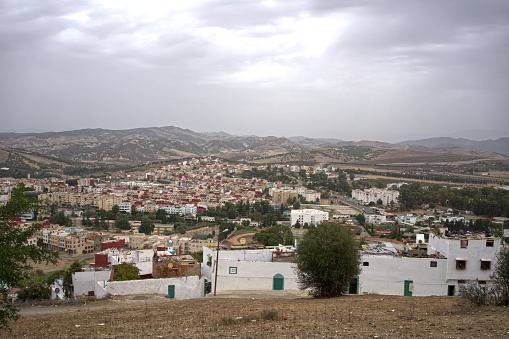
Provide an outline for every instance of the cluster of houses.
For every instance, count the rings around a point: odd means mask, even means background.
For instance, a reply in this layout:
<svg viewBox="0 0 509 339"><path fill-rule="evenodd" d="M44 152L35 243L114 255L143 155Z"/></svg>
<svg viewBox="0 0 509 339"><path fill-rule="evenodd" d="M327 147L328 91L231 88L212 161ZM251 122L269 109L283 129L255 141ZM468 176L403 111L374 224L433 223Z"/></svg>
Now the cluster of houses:
<svg viewBox="0 0 509 339"><path fill-rule="evenodd" d="M109 294L129 294L152 293L166 294L176 299L199 298L212 291L281 290L299 289L294 262L294 246L267 247L260 245L225 246L221 245L203 246L203 262L199 262L189 254L176 254L176 247L170 242L165 245L154 249L134 250L110 248L97 254L95 262L73 276L74 295L93 295L97 297L104 297ZM481 284L488 284L501 247L500 238L478 234L451 234L446 233L431 233L427 240L423 234L418 235L416 244L374 243L362 246L361 254L361 272L345 286L345 294L377 294L411 296L457 295L462 284L477 281ZM125 262L139 267L142 280L122 282L111 281L113 266Z"/></svg>

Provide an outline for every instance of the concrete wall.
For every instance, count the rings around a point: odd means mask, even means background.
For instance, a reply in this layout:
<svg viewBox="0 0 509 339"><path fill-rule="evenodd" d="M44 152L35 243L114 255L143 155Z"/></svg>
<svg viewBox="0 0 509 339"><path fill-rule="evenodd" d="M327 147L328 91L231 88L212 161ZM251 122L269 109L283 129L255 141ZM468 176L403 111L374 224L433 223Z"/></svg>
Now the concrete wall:
<svg viewBox="0 0 509 339"><path fill-rule="evenodd" d="M204 279L197 276L190 276L188 277L169 278L157 279L133 280L129 281L109 282L106 285L106 291L112 295L153 294L168 294L168 285L175 285L175 299L188 299L204 297Z"/></svg>
<svg viewBox="0 0 509 339"><path fill-rule="evenodd" d="M111 270L105 270L103 271L76 272L72 276L73 283L74 289L74 296L88 295L90 291L93 291L95 296L99 299L106 297L106 292L105 288L107 280L110 278Z"/></svg>
<svg viewBox="0 0 509 339"><path fill-rule="evenodd" d="M428 253L434 253L439 252L447 257L448 261L447 266L447 273L446 278L450 280L490 280L490 276L493 271L497 256L500 251L500 239L491 239L494 243L492 247L486 247L487 239L468 239L468 244L466 248L461 248L461 241L456 239L450 239L444 238L434 235L430 235ZM481 259L486 259L491 260L491 270L481 270ZM456 268L456 259L466 259L466 269L460 270Z"/></svg>
<svg viewBox="0 0 509 339"><path fill-rule="evenodd" d="M273 279L274 275L279 274L283 275L284 279L284 289L298 289L293 263L275 262L252 262L225 260L220 259L218 268L217 291L232 290L273 290ZM214 289L214 278L212 278L212 292Z"/></svg>
<svg viewBox="0 0 509 339"><path fill-rule="evenodd" d="M414 287L413 292L413 296L447 295L448 289L448 284L445 279L447 270L447 259L424 258L396 257L389 255L362 255L362 262L369 262L369 266L361 266L362 270L359 276L359 293L361 294L365 292L377 294L396 295L404 295L404 281L409 280L413 281ZM430 267L430 261L437 261L437 267Z"/></svg>
<svg viewBox="0 0 509 339"><path fill-rule="evenodd" d="M239 261L262 262L272 262L272 254L269 249L262 249L258 250L233 250L229 251L225 250L219 250L219 260L234 260ZM215 264L217 253L215 249L211 249L204 246L203 249L203 255L202 274L209 280L211 280L214 273L215 268ZM207 266L207 262L210 254L211 258L211 266Z"/></svg>

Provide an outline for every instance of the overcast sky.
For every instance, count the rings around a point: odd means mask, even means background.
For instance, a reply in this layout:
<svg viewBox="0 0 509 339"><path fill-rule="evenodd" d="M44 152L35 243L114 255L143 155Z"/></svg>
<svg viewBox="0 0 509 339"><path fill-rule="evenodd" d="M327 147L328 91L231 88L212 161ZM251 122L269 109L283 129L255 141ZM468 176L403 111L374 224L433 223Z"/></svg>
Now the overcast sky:
<svg viewBox="0 0 509 339"><path fill-rule="evenodd" d="M97 127L115 129L170 125L202 132L223 131L238 135L331 137L346 140L364 140L397 141L438 136L477 136L493 130L492 138L509 135L509 0L410 0L344 1L322 0L189 0L181 1L159 0L0 0L0 131L57 131Z"/></svg>

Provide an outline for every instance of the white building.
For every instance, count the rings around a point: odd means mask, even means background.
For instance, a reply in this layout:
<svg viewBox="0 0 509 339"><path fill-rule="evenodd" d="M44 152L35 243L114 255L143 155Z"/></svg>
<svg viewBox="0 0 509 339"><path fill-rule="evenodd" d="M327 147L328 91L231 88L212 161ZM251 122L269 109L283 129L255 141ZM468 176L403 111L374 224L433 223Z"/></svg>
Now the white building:
<svg viewBox="0 0 509 339"><path fill-rule="evenodd" d="M430 234L428 250L428 254L439 253L447 257L447 269L445 278L448 283L457 285L463 282L476 280L483 281L489 281L497 256L500 252L501 239L490 237L486 238L479 235L463 235L450 237L434 234Z"/></svg>
<svg viewBox="0 0 509 339"><path fill-rule="evenodd" d="M131 203L129 202L123 202L119 204L118 203L119 211L120 212L131 213Z"/></svg>
<svg viewBox="0 0 509 339"><path fill-rule="evenodd" d="M364 214L365 218L365 221L368 223L379 225L386 222L386 217L385 215L371 214Z"/></svg>
<svg viewBox="0 0 509 339"><path fill-rule="evenodd" d="M309 224L317 224L321 223L326 220L329 220L329 214L330 213L314 209L304 209L300 210L291 210L291 225L294 226L298 221L300 225Z"/></svg>
<svg viewBox="0 0 509 339"><path fill-rule="evenodd" d="M392 202L396 203L398 201L399 193L398 191L384 189L372 188L371 189L359 190L361 189L352 190L352 198L357 200L363 203L367 204L371 202L377 203L380 199L382 202L382 204L387 205Z"/></svg>
<svg viewBox="0 0 509 339"><path fill-rule="evenodd" d="M294 264L285 259L293 258L293 249L287 247L283 247L279 250L266 248L258 249L219 250L219 255L216 291L235 290L278 290L299 289L295 275ZM202 273L205 278L211 282L211 290L214 291L217 250L203 246L203 256Z"/></svg>

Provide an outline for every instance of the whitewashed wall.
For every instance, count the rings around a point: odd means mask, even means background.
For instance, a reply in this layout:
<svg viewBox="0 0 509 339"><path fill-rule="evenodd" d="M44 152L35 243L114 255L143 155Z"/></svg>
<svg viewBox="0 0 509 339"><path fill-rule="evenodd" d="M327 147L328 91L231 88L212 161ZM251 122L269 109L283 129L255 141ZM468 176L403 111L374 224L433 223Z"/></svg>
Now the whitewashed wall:
<svg viewBox="0 0 509 339"><path fill-rule="evenodd" d="M446 278L450 280L490 280L490 276L493 272L493 268L496 262L497 255L500 251L500 239L494 239L493 247L486 247L487 239L469 239L467 248L461 248L461 240L442 238L434 235L430 235L428 253L434 253L439 252L447 257L448 261L447 266L448 268ZM481 270L481 259L491 259L491 270ZM462 270L456 269L456 259L466 259L466 269Z"/></svg>
<svg viewBox="0 0 509 339"><path fill-rule="evenodd" d="M272 254L269 249L261 249L259 250L219 250L219 260L234 260L238 261L261 262L272 262ZM215 249L210 249L204 246L203 249L203 255L202 274L209 280L211 280L215 271L215 264L217 253ZM207 261L210 254L212 261L211 267L207 265Z"/></svg>
<svg viewBox="0 0 509 339"><path fill-rule="evenodd" d="M447 295L448 290L448 285L446 281L447 263L447 259L424 258L396 257L389 255L362 255L362 262L369 262L369 266L361 266L362 270L359 276L359 294L366 293L393 295L404 295L404 280L410 280L414 282L413 296ZM430 267L430 261L437 261L437 267Z"/></svg>
<svg viewBox="0 0 509 339"><path fill-rule="evenodd" d="M274 262L252 262L225 260L220 259L219 262L217 284L217 291L232 290L273 290L273 279L274 275L279 274L283 275L284 279L284 290L293 289L298 289L294 268L294 264L290 263ZM214 290L214 276L212 279L212 290ZM229 268L235 268L232 272ZM233 271L237 274L232 273Z"/></svg>
<svg viewBox="0 0 509 339"><path fill-rule="evenodd" d="M102 271L77 272L72 275L73 284L74 288L74 296L80 296L83 294L88 295L89 291L94 291L94 295L99 299L105 297L106 293L105 287L107 281L110 277L111 271L109 270Z"/></svg>
<svg viewBox="0 0 509 339"><path fill-rule="evenodd" d="M168 285L175 285L175 299L188 299L204 297L204 279L197 276L190 276L188 277L167 278L159 279L149 279L112 282L107 282L106 287L107 292L112 295L153 294L168 294Z"/></svg>

